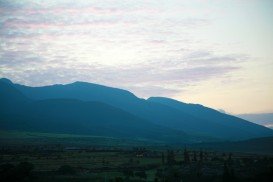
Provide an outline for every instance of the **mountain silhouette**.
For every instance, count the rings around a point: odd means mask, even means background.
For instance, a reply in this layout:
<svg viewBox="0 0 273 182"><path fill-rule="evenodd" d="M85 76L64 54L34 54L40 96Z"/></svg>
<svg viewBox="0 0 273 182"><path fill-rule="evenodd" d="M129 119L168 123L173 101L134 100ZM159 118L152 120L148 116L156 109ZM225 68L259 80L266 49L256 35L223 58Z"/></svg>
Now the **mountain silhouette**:
<svg viewBox="0 0 273 182"><path fill-rule="evenodd" d="M147 100L154 102L166 105L174 108L196 117L196 118L206 120L207 123L210 123L219 124L225 127L227 131L233 132L234 135L241 135L245 134L246 138L249 135L259 137L260 133L264 133L269 135L273 132L272 131L267 129L265 131L265 127L247 121L231 115L225 114L216 110L203 106L199 104L187 104L173 99L161 97L152 97ZM226 131L221 131L224 132Z"/></svg>
<svg viewBox="0 0 273 182"><path fill-rule="evenodd" d="M85 82L76 82L64 85L54 85L39 87L32 87L16 84L6 79L0 79L2 91L2 85L8 85L15 90L6 94L15 92L22 96L22 100L28 99L23 102L24 108L17 112L23 113L23 117L6 119L7 128L11 129L16 126L8 120L15 120L20 123L25 117L27 125L36 130L40 123L47 124L47 127L40 127L40 129L49 129L46 131L93 134L102 135L124 137L147 138L155 140L168 141L199 142L211 139L230 140L247 139L256 137L273 136L273 131L267 128L230 115L224 114L217 111L200 105L192 104L186 104L172 99L166 98L153 97L146 100L137 97L128 91ZM4 100L6 104L6 98L12 98L3 96ZM26 107L24 103L28 103Z"/></svg>
<svg viewBox="0 0 273 182"><path fill-rule="evenodd" d="M141 139L148 139L156 141L171 142L179 138L181 142L187 142L191 139L188 135L181 131L171 129L160 126L144 120L122 110L108 105L104 103L94 101L92 102L86 102L74 99L50 99L34 101L26 97L11 84L1 81L0 82L1 97L0 98L1 108L8 108L4 110L1 109L0 116L1 121L0 126L2 130L16 130L42 132L64 133L96 135L101 136L126 138ZM10 104L15 104L14 107L10 107Z"/></svg>

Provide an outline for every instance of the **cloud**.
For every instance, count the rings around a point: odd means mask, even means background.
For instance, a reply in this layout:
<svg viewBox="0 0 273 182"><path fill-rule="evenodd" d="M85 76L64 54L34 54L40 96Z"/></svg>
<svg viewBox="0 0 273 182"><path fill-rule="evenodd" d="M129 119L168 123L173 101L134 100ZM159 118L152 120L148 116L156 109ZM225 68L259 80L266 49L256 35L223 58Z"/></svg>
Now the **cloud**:
<svg viewBox="0 0 273 182"><path fill-rule="evenodd" d="M29 65L38 64L42 61L42 58L37 55L31 53L27 51L23 51L22 50L18 51L5 51L2 53L0 53L0 67L8 67L13 68L25 66Z"/></svg>
<svg viewBox="0 0 273 182"><path fill-rule="evenodd" d="M122 67L118 66L109 66L94 63L90 65L79 63L72 60L68 61L69 58L60 56L54 60L49 61L35 60L35 58L23 58L24 62L20 64L20 60L25 53L20 52L16 54L10 53L5 55L5 59L10 61L1 61L0 66L3 70L1 74L4 77L12 78L14 81L31 85L42 85L58 83L67 83L75 81L82 81L93 82L106 85L128 89L142 97L148 97L154 95L158 95L162 96L167 95L171 95L185 90L188 84L197 84L200 82L211 79L223 77L240 68L235 66L221 66L217 65L211 66L179 66L180 61L166 62L161 61L158 64L154 61Z"/></svg>
<svg viewBox="0 0 273 182"><path fill-rule="evenodd" d="M165 2L161 4L155 1L147 2L148 1L139 2L129 1L125 3L115 1L107 3L99 1L64 1L60 0L54 1L0 1L0 52L0 76L10 78L14 81L30 85L43 85L57 83L68 83L74 81L83 81L94 82L129 89L144 97L155 95L171 95L184 91L189 84L194 84L216 78L227 77L233 72L241 68L240 63L248 59L243 55L218 53L210 46L205 49L201 50L198 44L191 32L211 25L211 19L198 13L189 11L181 4L174 6L173 2L169 3Z"/></svg>
<svg viewBox="0 0 273 182"><path fill-rule="evenodd" d="M148 98L152 96L167 96L167 95L171 97L172 96L183 90L180 89L170 88L162 86L157 86L151 85L147 84L149 85L130 86L127 86L123 88L133 92L137 94L137 96L144 97L144 98Z"/></svg>
<svg viewBox="0 0 273 182"><path fill-rule="evenodd" d="M197 51L192 53L187 56L186 57L187 62L188 65L207 66L220 66L233 65L232 68L235 64L236 65L235 67L241 67L241 65L240 64L245 62L249 60L248 56L241 54L220 55L216 55L211 52L207 51L203 51L201 52Z"/></svg>

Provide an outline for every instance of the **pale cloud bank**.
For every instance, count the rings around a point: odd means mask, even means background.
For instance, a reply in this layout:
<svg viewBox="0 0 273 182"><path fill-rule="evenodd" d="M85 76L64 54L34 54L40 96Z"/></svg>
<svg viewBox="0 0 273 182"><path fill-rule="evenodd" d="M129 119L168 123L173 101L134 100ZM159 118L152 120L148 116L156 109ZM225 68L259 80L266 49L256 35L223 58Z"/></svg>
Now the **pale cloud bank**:
<svg viewBox="0 0 273 182"><path fill-rule="evenodd" d="M181 94L187 96L191 93L193 88L204 86L210 81L218 84L214 86L223 89L227 86L236 86L238 80L247 82L253 78L252 72L259 68L264 74L259 75L262 83L267 84L272 79L265 79L267 71L257 65L266 58L261 58L262 52L246 51L247 46L240 46L246 43L243 36L236 39L228 34L235 29L240 34L245 30L235 27L228 26L234 24L230 11L233 10L238 18L238 23L244 23L242 14L252 8L252 3L246 4L242 2L228 1L232 5L227 6L225 2L212 1L210 5L205 1L126 1L63 1L59 0L51 1L20 0L16 1L0 0L0 76L9 78L16 82L35 86L58 83L67 83L75 81L88 81L128 89L140 97L147 97L155 95L174 97L179 99ZM235 111L222 105L211 102L207 104L213 107ZM263 63L272 67L272 56ZM201 92L211 92L211 89L205 89ZM228 27L223 32L220 27ZM257 45L250 43L251 49ZM199 102L194 99L188 101ZM241 8L239 12L235 8Z"/></svg>

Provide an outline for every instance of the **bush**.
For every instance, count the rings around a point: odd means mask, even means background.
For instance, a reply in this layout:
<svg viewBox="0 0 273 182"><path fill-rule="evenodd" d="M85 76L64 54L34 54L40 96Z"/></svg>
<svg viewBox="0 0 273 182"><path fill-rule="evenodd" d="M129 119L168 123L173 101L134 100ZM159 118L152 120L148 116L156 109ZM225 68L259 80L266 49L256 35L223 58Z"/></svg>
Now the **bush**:
<svg viewBox="0 0 273 182"><path fill-rule="evenodd" d="M23 181L30 178L31 176L31 171L32 171L34 167L32 163L26 162L22 162L15 166L11 164L5 164L1 165L0 169L1 173L0 178L1 181L7 181L11 182L16 181L16 182L21 181Z"/></svg>
<svg viewBox="0 0 273 182"><path fill-rule="evenodd" d="M146 179L147 177L147 175L145 171L139 171L135 173L135 177L136 176L140 178Z"/></svg>
<svg viewBox="0 0 273 182"><path fill-rule="evenodd" d="M133 171L129 169L125 169L123 172L124 176L129 177L131 176L132 178L134 176L134 172Z"/></svg>
<svg viewBox="0 0 273 182"><path fill-rule="evenodd" d="M76 174L76 171L72 166L68 165L64 165L60 166L57 172L60 174L67 175L72 175Z"/></svg>

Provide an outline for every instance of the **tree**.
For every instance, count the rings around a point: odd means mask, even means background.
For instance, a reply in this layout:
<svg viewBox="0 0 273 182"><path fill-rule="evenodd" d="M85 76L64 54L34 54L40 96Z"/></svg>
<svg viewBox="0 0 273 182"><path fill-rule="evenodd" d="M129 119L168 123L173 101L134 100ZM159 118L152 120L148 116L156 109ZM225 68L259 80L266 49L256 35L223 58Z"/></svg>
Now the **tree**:
<svg viewBox="0 0 273 182"><path fill-rule="evenodd" d="M235 179L234 170L230 167L228 166L226 162L224 163L223 176L223 182L226 182L235 181Z"/></svg>
<svg viewBox="0 0 273 182"><path fill-rule="evenodd" d="M63 165L61 166L60 166L57 172L60 174L67 175L72 174L70 175L76 174L76 172L74 168L69 165Z"/></svg>
<svg viewBox="0 0 273 182"><path fill-rule="evenodd" d="M229 170L227 166L226 162L224 163L223 174L223 182L228 182L229 180L230 175Z"/></svg>
<svg viewBox="0 0 273 182"><path fill-rule="evenodd" d="M139 172L135 172L135 176L140 177L138 178L146 179L147 177L147 175L145 171L137 171Z"/></svg>
<svg viewBox="0 0 273 182"><path fill-rule="evenodd" d="M15 166L11 164L7 163L6 164L2 164L0 167L0 180L3 181L15 181L12 179L14 174L14 170Z"/></svg>
<svg viewBox="0 0 273 182"><path fill-rule="evenodd" d="M163 166L165 163L165 158L164 153L163 151L161 156L162 162Z"/></svg>
<svg viewBox="0 0 273 182"><path fill-rule="evenodd" d="M7 164L1 165L1 173L0 177L1 181L7 181L11 182L18 181L23 181L31 177L31 173L34 167L32 163L26 162L21 162L16 166L9 164Z"/></svg>
<svg viewBox="0 0 273 182"><path fill-rule="evenodd" d="M184 159L185 163L188 163L186 164L190 163L190 158L189 153L185 147L184 152Z"/></svg>
<svg viewBox="0 0 273 182"><path fill-rule="evenodd" d="M115 182L123 182L124 181L123 178L119 177L115 177Z"/></svg>
<svg viewBox="0 0 273 182"><path fill-rule="evenodd" d="M19 174L20 173L21 176L30 176L30 174L34 167L32 163L26 162L22 162L20 163L16 166L16 169Z"/></svg>
<svg viewBox="0 0 273 182"><path fill-rule="evenodd" d="M163 169L157 169L155 176L159 178L162 178L163 176Z"/></svg>
<svg viewBox="0 0 273 182"><path fill-rule="evenodd" d="M201 149L199 155L199 159L202 163L204 155L202 150Z"/></svg>
<svg viewBox="0 0 273 182"><path fill-rule="evenodd" d="M182 176L181 172L177 169L173 167L169 167L167 170L166 176L165 179L166 181L175 182L180 182L182 178Z"/></svg>
<svg viewBox="0 0 273 182"><path fill-rule="evenodd" d="M202 176L203 172L202 171L202 163L203 162L199 161L196 166L196 173L197 177L198 177Z"/></svg>
<svg viewBox="0 0 273 182"><path fill-rule="evenodd" d="M174 151L170 150L168 150L167 153L167 161L168 165L171 165L175 163L175 156Z"/></svg>
<svg viewBox="0 0 273 182"><path fill-rule="evenodd" d="M197 162L195 161L197 161L197 155L195 150L193 153L193 161Z"/></svg>
<svg viewBox="0 0 273 182"><path fill-rule="evenodd" d="M205 152L204 155L204 160L207 161L208 159L208 152Z"/></svg>
<svg viewBox="0 0 273 182"><path fill-rule="evenodd" d="M134 174L133 170L129 169L125 169L123 172L124 176L129 177L133 177L134 175Z"/></svg>
<svg viewBox="0 0 273 182"><path fill-rule="evenodd" d="M232 164L232 153L229 153L228 159L228 163L231 164Z"/></svg>

